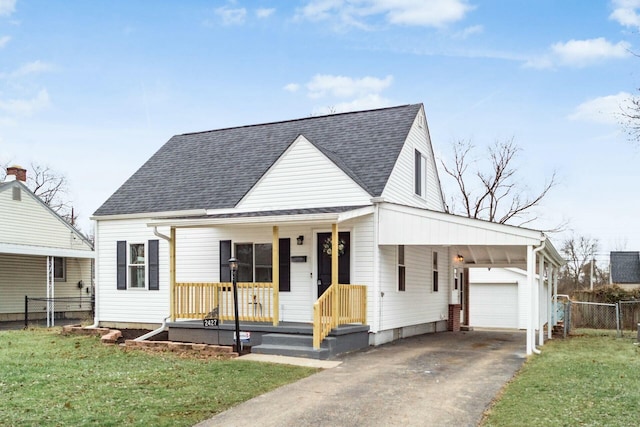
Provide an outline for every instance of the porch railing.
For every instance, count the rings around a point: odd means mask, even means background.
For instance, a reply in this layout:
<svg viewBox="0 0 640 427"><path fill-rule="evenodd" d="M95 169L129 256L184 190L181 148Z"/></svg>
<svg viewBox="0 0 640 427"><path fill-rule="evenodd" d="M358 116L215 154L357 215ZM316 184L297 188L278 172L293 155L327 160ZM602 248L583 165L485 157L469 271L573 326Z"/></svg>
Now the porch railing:
<svg viewBox="0 0 640 427"><path fill-rule="evenodd" d="M314 304L314 317L313 344L315 349L319 349L322 340L328 336L332 329L340 325L355 323L366 324L366 286L362 285L348 285L340 284L338 285L331 285L324 293Z"/></svg>
<svg viewBox="0 0 640 427"><path fill-rule="evenodd" d="M189 283L181 282L174 285L174 298L173 317L184 319L203 319L216 308L218 308L218 318L223 321L228 320L234 320L234 307L232 283ZM243 321L266 322L273 322L274 314L274 290L273 283L237 283L239 320Z"/></svg>

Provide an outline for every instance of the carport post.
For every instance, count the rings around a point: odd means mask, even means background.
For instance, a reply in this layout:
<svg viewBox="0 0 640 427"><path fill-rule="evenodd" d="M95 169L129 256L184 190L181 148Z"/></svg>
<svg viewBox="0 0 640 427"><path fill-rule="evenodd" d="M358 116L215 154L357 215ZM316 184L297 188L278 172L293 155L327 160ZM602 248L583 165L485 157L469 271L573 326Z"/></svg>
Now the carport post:
<svg viewBox="0 0 640 427"><path fill-rule="evenodd" d="M540 346L544 345L544 320L541 311L542 303L545 294L544 289L544 271L545 259L544 255L540 254L539 257L539 267L538 272L539 278L538 299L536 303L537 316L538 322L538 343Z"/></svg>
<svg viewBox="0 0 640 427"><path fill-rule="evenodd" d="M533 325L534 321L533 314L533 299L534 293L533 289L534 285L534 270L535 264L533 250L533 245L527 245L527 281L529 288L529 303L530 305L528 310L526 336L526 354L531 356L533 345Z"/></svg>

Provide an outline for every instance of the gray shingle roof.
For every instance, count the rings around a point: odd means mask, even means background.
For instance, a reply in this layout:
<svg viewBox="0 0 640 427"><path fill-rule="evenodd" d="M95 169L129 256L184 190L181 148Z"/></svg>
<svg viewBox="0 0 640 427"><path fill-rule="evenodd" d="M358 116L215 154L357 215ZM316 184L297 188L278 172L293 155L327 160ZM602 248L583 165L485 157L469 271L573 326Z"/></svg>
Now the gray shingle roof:
<svg viewBox="0 0 640 427"><path fill-rule="evenodd" d="M173 136L95 212L96 216L185 210L230 208L235 206L299 135L304 136L343 170L372 196L380 196L415 118L422 104L316 117Z"/></svg>
<svg viewBox="0 0 640 427"><path fill-rule="evenodd" d="M628 251L618 252L620 251L612 252L610 254L610 266L611 282L617 284L635 284L640 283L640 252L632 252Z"/></svg>

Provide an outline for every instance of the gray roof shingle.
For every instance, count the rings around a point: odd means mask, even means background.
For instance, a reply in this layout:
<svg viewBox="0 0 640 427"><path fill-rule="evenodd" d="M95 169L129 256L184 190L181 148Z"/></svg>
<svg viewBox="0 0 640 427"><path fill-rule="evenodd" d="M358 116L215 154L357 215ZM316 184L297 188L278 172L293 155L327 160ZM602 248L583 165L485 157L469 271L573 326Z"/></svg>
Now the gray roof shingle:
<svg viewBox="0 0 640 427"><path fill-rule="evenodd" d="M622 251L612 251L610 254L610 266L611 282L615 284L635 284L640 283L640 252Z"/></svg>
<svg viewBox="0 0 640 427"><path fill-rule="evenodd" d="M413 104L396 107L347 113L178 135L171 138L116 191L94 214L95 216L176 211L183 210L233 208L299 135L303 135L372 196L380 196L415 118L423 104Z"/></svg>

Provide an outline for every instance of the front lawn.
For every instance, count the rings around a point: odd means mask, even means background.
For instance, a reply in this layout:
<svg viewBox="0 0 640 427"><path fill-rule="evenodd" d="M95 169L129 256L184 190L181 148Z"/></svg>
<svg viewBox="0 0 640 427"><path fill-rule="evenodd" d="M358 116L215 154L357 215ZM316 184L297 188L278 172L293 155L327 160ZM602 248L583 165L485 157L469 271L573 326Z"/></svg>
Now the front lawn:
<svg viewBox="0 0 640 427"><path fill-rule="evenodd" d="M640 424L640 414L638 406L640 399L640 350L633 343L635 339L618 339L612 334L589 331L582 331L582 335L549 341L541 348L542 354L530 358L512 382L506 386L502 394L484 419L482 426L514 426L519 425L542 426L635 426Z"/></svg>
<svg viewBox="0 0 640 427"><path fill-rule="evenodd" d="M96 337L60 335L59 330L32 329L25 331L12 331L0 332L0 425L15 426L65 425L82 426L190 426L230 407L273 389L312 374L318 370L308 368L231 360L225 361L188 358L169 353L149 353L139 350L124 350L116 346L104 346Z"/></svg>

